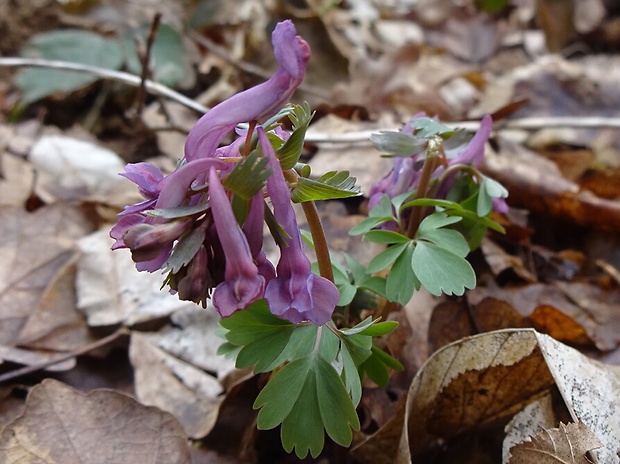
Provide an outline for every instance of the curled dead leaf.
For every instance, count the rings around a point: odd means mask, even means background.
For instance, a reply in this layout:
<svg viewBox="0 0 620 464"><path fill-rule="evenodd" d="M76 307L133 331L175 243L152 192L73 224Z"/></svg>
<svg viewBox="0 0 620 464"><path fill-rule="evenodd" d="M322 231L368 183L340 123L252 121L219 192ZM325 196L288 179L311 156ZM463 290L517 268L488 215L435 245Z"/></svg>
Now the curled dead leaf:
<svg viewBox="0 0 620 464"><path fill-rule="evenodd" d="M34 387L28 396L24 413L4 428L0 437L0 462L48 463L77 464L87 462L91 464L142 462L158 464L190 464L190 455L187 440L180 424L171 415L156 408L144 406L129 396L107 389L98 389L85 394L55 380L47 379Z"/></svg>
<svg viewBox="0 0 620 464"><path fill-rule="evenodd" d="M527 441L514 446L510 449L511 457L507 464L555 464L559 463L576 464L588 464L592 462L587 456L588 452L603 446L601 442L583 422L564 424L560 423L559 428L545 429Z"/></svg>

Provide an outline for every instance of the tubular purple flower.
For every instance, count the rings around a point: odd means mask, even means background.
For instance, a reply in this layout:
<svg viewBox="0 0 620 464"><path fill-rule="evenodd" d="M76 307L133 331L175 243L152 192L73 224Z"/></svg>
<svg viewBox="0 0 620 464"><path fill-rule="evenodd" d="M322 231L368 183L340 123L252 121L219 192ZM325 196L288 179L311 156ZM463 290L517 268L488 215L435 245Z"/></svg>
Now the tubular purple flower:
<svg viewBox="0 0 620 464"><path fill-rule="evenodd" d="M486 143L489 138L492 127L492 119L490 115L485 115L482 119L478 130L461 153L449 161L449 165L460 164L471 164L476 167L480 165L484 158L484 148Z"/></svg>
<svg viewBox="0 0 620 464"><path fill-rule="evenodd" d="M275 277L275 269L262 250L263 240L264 208L265 207L262 190L260 191L250 200L249 211L242 229L248 241L252 256L257 266L259 274L265 278L266 283Z"/></svg>
<svg viewBox="0 0 620 464"><path fill-rule="evenodd" d="M271 312L294 323L309 320L317 325L322 325L329 321L339 299L339 292L335 285L327 279L312 273L310 263L304 252L301 238L291 200L290 191L276 156L264 130L260 126L257 130L259 138L259 142L264 154L269 158L269 163L274 172L267 180L267 190L271 199L276 220L290 238L286 239L286 246L280 246L281 256L276 268L277 276L268 283L265 293Z"/></svg>
<svg viewBox="0 0 620 464"><path fill-rule="evenodd" d="M213 304L222 317L228 317L237 310L244 309L258 299L263 297L265 286L265 278L259 274L256 266L253 261L247 240L236 220L228 198L214 168L209 171L209 189L211 209L216 230L226 259L225 280L216 287L213 296Z"/></svg>
<svg viewBox="0 0 620 464"><path fill-rule="evenodd" d="M207 174L211 168L220 169L226 169L228 164L216 158L210 158L206 159L201 159L192 161L185 164L169 175L163 180L160 194L155 206L158 208L170 208L180 206L187 197L188 192L193 182L199 179L206 180Z"/></svg>
<svg viewBox="0 0 620 464"><path fill-rule="evenodd" d="M208 271L208 257L205 247L201 246L198 251L189 264L186 274L178 282L177 287L179 298L182 300L192 301L206 308L206 303L211 287L211 277Z"/></svg>
<svg viewBox="0 0 620 464"><path fill-rule="evenodd" d="M241 122L257 121L262 122L272 116L284 106L303 79L307 63L311 55L310 47L301 37L297 36L295 27L289 19L277 24L272 36L272 41L276 58L280 66L274 75L267 81L252 88L237 94L217 105L200 118L188 135L185 146L185 156L188 161L200 158L211 157L225 135Z"/></svg>
<svg viewBox="0 0 620 464"><path fill-rule="evenodd" d="M132 252L132 259L138 264L142 264L142 270L154 271L160 268L169 256L172 248L172 243L176 240L187 230L191 222L190 218L183 220L177 220L159 224L150 224L144 223L136 225L128 230L123 236L123 240L126 245Z"/></svg>
<svg viewBox="0 0 620 464"><path fill-rule="evenodd" d="M146 210L152 208L156 201L161 189L161 183L164 177L159 168L149 163L140 162L142 163L128 164L125 167L125 173L118 174L124 177L138 185L138 191L146 200L136 204L125 207L123 211L119 215L126 215Z"/></svg>

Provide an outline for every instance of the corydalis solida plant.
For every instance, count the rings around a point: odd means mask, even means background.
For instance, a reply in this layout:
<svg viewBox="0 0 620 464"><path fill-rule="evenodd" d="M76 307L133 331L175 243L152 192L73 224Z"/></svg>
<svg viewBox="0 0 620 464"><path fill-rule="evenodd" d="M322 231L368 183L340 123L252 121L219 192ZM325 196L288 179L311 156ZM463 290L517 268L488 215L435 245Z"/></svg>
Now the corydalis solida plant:
<svg viewBox="0 0 620 464"><path fill-rule="evenodd" d="M145 201L126 207L110 234L116 240L112 248L129 248L138 270L153 272L163 268L168 274L165 281L181 298L205 305L209 298L220 315L225 341L218 352L235 357L237 367L253 367L255 372L276 371L255 401L258 428L269 429L280 426L283 447L303 458L309 452L316 457L323 450L325 432L341 446L348 446L360 424L355 409L361 400L363 374L381 386L388 382L388 369L403 369L399 362L374 346L372 338L390 333L398 324L360 315L382 310L375 306L380 297L404 304L422 284L433 292L458 293L472 285L472 269L464 259L470 248L460 232L446 228L467 217L488 227L493 224L488 218L448 199L461 179L457 169L482 156L491 121L483 120L483 128L460 153L462 162L451 163L440 151L452 136L437 122L430 123L434 131L423 130L418 122L410 122L410 146L398 168L373 190L372 201L379 200L370 217L351 232L391 246L365 267L346 256L348 269L331 260L313 201L348 197L360 194L348 172L330 172L316 179L309 179L310 167L298 164L306 129L312 116L307 105L281 109L302 80L311 51L289 20L276 25L272 38L279 69L267 82L229 98L204 115L189 133L185 146L185 157L174 172L165 177L156 167L145 162L127 166L124 176L136 183ZM304 251L292 203L302 203L316 250L319 272L315 274ZM281 253L275 267L263 252L263 229L266 222ZM242 122L250 123L247 130L236 130L239 137L227 146L218 147L226 135ZM286 132L275 122L285 114L293 124L293 133ZM356 295L372 293L376 298L355 300ZM374 274L391 266L387 279ZM394 230L375 230L385 225ZM410 219L423 208L415 221ZM444 209L432 213L432 207ZM358 301L370 301L363 307Z"/></svg>
<svg viewBox="0 0 620 464"><path fill-rule="evenodd" d="M240 123L261 124L280 111L302 80L310 54L310 47L296 32L292 22L284 21L276 26L272 36L274 51L280 67L268 81L225 100L202 117L191 130L185 143L185 158L177 170L165 178L155 166L145 163L129 165L123 175L138 185L145 201L125 208L111 234L116 240L113 248L129 247L139 270L155 271L161 268L170 271L166 282L182 298L205 304L212 293L214 306L222 316L226 317L265 296L273 313L297 323L308 319L319 326L329 321L338 299L338 291L333 283L311 273L309 260L303 252L291 204L290 191L270 142L261 127L259 133L262 152L271 154L268 170L257 168L257 174L265 178L270 187L263 193L264 182L255 185L248 198L242 198L247 192L225 191L226 178L244 159L239 146L251 143L251 132L227 146L218 148L223 138ZM270 196L275 216L291 239L282 248L282 256L276 272L262 250L262 233L264 217L264 194ZM239 224L232 208L234 195L246 207L244 224ZM272 130L272 135L289 136L280 130Z"/></svg>

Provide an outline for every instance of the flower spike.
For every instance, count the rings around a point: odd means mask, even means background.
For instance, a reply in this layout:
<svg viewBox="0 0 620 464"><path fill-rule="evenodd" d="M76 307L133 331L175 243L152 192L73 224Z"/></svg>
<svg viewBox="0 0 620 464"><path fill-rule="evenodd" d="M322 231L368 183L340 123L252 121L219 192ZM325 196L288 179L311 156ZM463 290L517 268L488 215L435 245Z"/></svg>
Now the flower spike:
<svg viewBox="0 0 620 464"><path fill-rule="evenodd" d="M264 154L269 158L269 162L273 172L267 181L267 190L271 199L276 220L289 237L286 241L286 246L280 246L281 256L276 268L277 276L268 283L265 293L271 312L292 322L297 323L308 320L319 326L329 321L339 299L339 292L337 288L332 282L325 278L312 273L310 263L303 250L303 246L294 211L291 202L290 190L287 184L277 158L264 130L258 127L259 142Z"/></svg>
<svg viewBox="0 0 620 464"><path fill-rule="evenodd" d="M185 146L185 157L189 161L199 158L211 157L225 135L241 122L257 121L262 122L275 114L284 106L303 79L307 63L310 57L310 47L301 37L297 36L295 27L289 19L277 24L272 36L272 41L276 58L280 66L274 75L265 82L233 96L214 107L199 119L188 135Z"/></svg>
<svg viewBox="0 0 620 464"><path fill-rule="evenodd" d="M256 266L253 261L247 240L236 220L228 198L214 168L209 171L209 186L211 209L218 237L226 259L225 280L216 287L213 296L213 304L222 317L228 317L237 310L244 309L258 299L263 297L265 285L265 278L259 274Z"/></svg>

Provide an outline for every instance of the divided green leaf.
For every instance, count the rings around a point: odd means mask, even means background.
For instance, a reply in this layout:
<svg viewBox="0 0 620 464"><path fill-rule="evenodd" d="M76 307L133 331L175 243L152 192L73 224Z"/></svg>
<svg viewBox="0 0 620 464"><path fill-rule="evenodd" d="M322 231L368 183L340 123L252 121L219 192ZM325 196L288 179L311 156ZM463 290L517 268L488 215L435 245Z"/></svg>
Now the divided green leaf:
<svg viewBox="0 0 620 464"><path fill-rule="evenodd" d="M257 419L258 429L271 429L281 424L281 436L283 445L286 451L291 452L294 448L298 458L304 458L309 452L314 457L318 456L324 444L324 429L334 441L342 446L348 446L352 439L352 430L359 430L360 424L354 407L343 383L335 369L317 352L291 362L278 371L260 393L254 404L255 409L260 409Z"/></svg>
<svg viewBox="0 0 620 464"><path fill-rule="evenodd" d="M439 296L442 292L448 295L463 295L465 288L474 289L476 282L476 277L472 267L466 259L432 243L419 241L413 252L410 266L421 284L432 294Z"/></svg>
<svg viewBox="0 0 620 464"><path fill-rule="evenodd" d="M348 171L342 171L340 172L332 171L327 173L315 180L300 177L297 182L297 186L291 191L291 197L294 202L299 203L309 201L334 199L351 197L361 195L360 187L355 185L356 178L350 177Z"/></svg>
<svg viewBox="0 0 620 464"><path fill-rule="evenodd" d="M314 115L308 103L306 102L302 105L295 105L289 114L289 118L293 124L293 131L290 137L276 152L276 154L283 170L292 169L297 163L302 153L306 131Z"/></svg>
<svg viewBox="0 0 620 464"><path fill-rule="evenodd" d="M253 151L250 155L238 162L234 169L225 177L222 183L224 187L238 195L245 200L249 200L264 187L266 181L273 169L267 168L268 163L268 159L264 157L258 158L258 151Z"/></svg>

